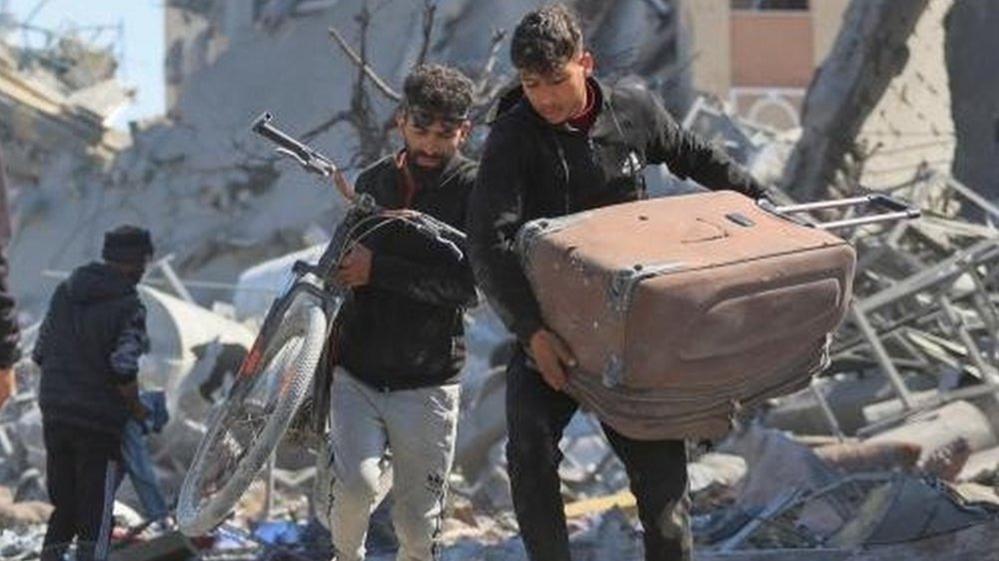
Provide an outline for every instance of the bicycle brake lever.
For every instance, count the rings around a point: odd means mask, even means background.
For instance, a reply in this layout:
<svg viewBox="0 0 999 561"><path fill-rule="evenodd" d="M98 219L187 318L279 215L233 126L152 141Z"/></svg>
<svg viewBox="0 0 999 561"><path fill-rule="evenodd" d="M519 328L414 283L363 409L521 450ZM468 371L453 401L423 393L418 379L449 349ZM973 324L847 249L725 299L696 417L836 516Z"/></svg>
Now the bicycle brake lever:
<svg viewBox="0 0 999 561"><path fill-rule="evenodd" d="M288 157L294 160L307 171L314 173L323 177L329 177L335 170L335 166L330 162L318 157L303 158L300 154L288 149L279 147L274 150L280 154Z"/></svg>
<svg viewBox="0 0 999 561"><path fill-rule="evenodd" d="M463 240L467 239L467 235L462 231L441 220L435 218L429 215L424 215L424 219L429 222L439 235L443 235L445 233Z"/></svg>
<svg viewBox="0 0 999 561"><path fill-rule="evenodd" d="M450 251L458 261L463 260L465 256L463 251L453 242L437 234L434 239L440 243Z"/></svg>
<svg viewBox="0 0 999 561"><path fill-rule="evenodd" d="M293 159L303 167L308 167L308 162L296 153L288 149L279 147L275 149L275 152L281 155L289 157Z"/></svg>
<svg viewBox="0 0 999 561"><path fill-rule="evenodd" d="M441 230L438 226L429 224L421 221L413 221L409 223L418 231L431 238L436 242L448 249L458 261L464 259L464 252L460 249L456 243L444 237Z"/></svg>

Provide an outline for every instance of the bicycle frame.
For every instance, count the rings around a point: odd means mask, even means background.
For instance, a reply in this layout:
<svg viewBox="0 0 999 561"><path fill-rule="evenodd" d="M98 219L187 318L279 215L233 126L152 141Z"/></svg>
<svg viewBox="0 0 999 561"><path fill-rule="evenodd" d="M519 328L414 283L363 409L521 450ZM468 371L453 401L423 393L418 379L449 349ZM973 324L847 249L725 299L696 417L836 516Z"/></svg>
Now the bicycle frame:
<svg viewBox="0 0 999 561"><path fill-rule="evenodd" d="M327 320L328 330L332 328L334 321L351 289L336 282L334 276L340 260L347 251L353 239L352 234L365 219L378 216L377 208L370 196L362 195L349 209L344 219L340 222L316 265L303 261L296 261L292 268L293 280L287 291L276 299L270 307L259 332L237 375L226 401L241 400L254 386L265 346L281 326L281 322L289 308L301 293L308 293L320 301ZM305 433L307 440L313 435L322 435L325 421L325 399L314 405ZM321 392L320 388L326 378L318 375L312 391L313 398ZM327 331L324 352L329 344Z"/></svg>
<svg viewBox="0 0 999 561"><path fill-rule="evenodd" d="M323 367L333 323L352 289L335 280L342 259L362 240L390 222L402 222L463 258L458 242L465 234L434 218L412 210L390 210L379 207L370 195L357 193L330 159L275 127L267 113L256 121L252 130L280 146L279 153L291 157L309 171L331 180L348 203L347 211L317 263L295 262L289 287L271 305L258 334L225 397L209 413L205 433L179 494L178 520L185 532L201 533L222 521L274 451L279 441L290 432L300 436L307 447L325 431L328 411L329 369Z"/></svg>
<svg viewBox="0 0 999 561"><path fill-rule="evenodd" d="M229 396L238 397L254 385L246 382L258 368L264 345L280 326L280 321L300 292L310 293L321 301L328 325L332 326L341 306L350 292L349 288L338 284L333 278L340 261L349 250L359 227L368 219L399 220L413 226L421 233L448 248L460 259L463 253L452 239L464 240L464 233L430 216L411 210L392 211L379 207L370 195L356 193L332 159L296 139L272 124L272 114L265 112L256 119L252 127L253 132L278 145L278 153L291 158L308 171L325 178L330 178L350 206L316 265L299 260L292 267L294 279L288 290L274 301L265 318L259 333L237 376ZM320 412L316 411L313 420L313 425L318 425Z"/></svg>

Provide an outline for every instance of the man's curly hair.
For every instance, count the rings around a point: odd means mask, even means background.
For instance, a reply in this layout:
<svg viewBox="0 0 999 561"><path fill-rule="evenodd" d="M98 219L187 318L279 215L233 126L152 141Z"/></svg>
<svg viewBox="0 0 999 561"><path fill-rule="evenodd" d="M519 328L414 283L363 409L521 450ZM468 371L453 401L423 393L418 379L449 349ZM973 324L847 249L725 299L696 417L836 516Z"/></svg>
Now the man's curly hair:
<svg viewBox="0 0 999 561"><path fill-rule="evenodd" d="M403 110L407 111L420 125L426 126L435 121L440 121L450 126L456 126L468 119L473 99L474 86L470 79L456 69L437 64L423 64L411 71L404 83Z"/></svg>
<svg viewBox="0 0 999 561"><path fill-rule="evenodd" d="M583 40L580 24L574 14L563 3L549 4L525 15L515 29L511 42L511 57L513 65L519 70L546 75L558 69L582 50Z"/></svg>

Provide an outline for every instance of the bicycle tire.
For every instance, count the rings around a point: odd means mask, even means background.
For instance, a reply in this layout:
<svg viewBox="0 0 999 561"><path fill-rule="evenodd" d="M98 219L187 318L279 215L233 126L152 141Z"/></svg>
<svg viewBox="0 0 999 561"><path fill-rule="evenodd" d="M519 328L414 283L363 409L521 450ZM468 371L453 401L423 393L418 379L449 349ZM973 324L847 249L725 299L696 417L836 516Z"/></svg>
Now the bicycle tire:
<svg viewBox="0 0 999 561"><path fill-rule="evenodd" d="M258 360L254 364L244 367L225 400L208 416L206 432L200 443L180 490L176 514L179 529L188 536L205 535L225 519L274 451L308 392L326 340L327 320L321 300L315 295L299 291L284 312L272 334L259 336L268 339L255 342L254 349L260 349L259 360L250 353L246 360ZM242 429L250 426L249 435Z"/></svg>

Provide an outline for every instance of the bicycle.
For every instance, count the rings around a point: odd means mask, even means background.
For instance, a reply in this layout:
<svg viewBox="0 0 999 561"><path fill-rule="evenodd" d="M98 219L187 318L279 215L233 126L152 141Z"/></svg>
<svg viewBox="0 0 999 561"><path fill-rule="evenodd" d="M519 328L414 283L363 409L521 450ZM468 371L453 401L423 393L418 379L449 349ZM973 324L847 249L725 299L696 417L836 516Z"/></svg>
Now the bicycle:
<svg viewBox="0 0 999 561"><path fill-rule="evenodd" d="M252 131L277 145L277 152L293 159L308 171L331 179L349 207L317 264L297 261L292 268L293 278L288 289L271 305L255 341L237 373L226 397L210 411L206 424L207 428L180 489L176 516L180 530L187 535L204 535L224 520L272 454L292 423L309 393L317 367L328 343L331 327L351 289L335 282L333 275L342 260L357 243L389 223L400 222L407 224L426 237L448 248L457 260L465 257L459 245L466 237L462 232L428 215L410 209L392 210L379 207L370 195L357 193L331 159L274 126L270 113L264 113L253 122ZM313 433L321 431L320 425L314 422L310 425ZM314 404L314 416L323 408Z"/></svg>

